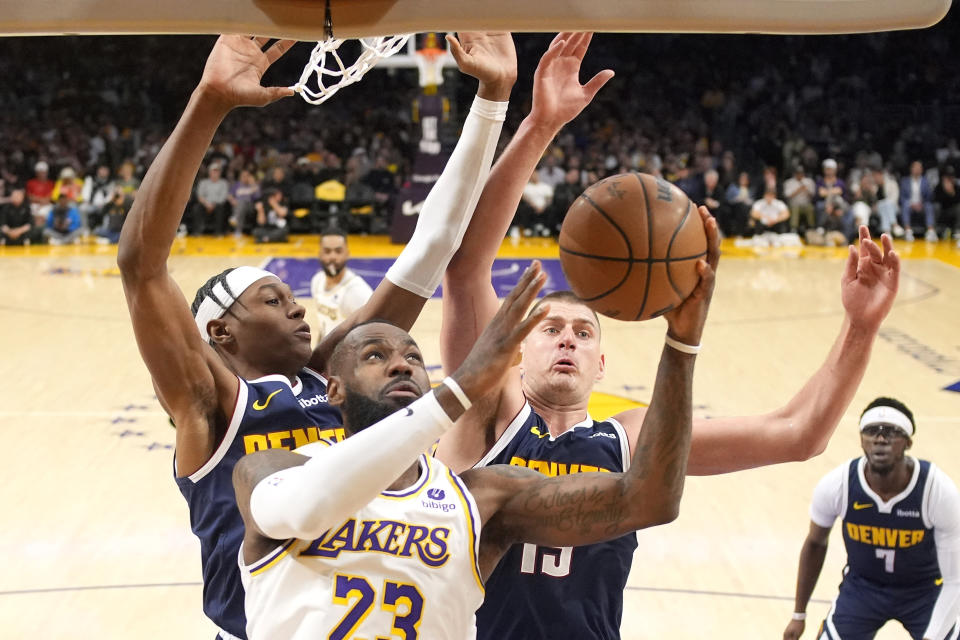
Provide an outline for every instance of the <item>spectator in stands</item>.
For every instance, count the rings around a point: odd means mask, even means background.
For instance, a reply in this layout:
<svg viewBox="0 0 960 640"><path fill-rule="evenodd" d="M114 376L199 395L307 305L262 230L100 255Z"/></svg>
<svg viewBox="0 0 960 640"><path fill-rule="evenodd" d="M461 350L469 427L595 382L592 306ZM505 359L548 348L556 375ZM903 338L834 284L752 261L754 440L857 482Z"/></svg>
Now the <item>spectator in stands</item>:
<svg viewBox="0 0 960 640"><path fill-rule="evenodd" d="M851 212L855 226L866 225L871 229L871 233L879 236L881 224L878 208L879 203L884 197L882 185L877 183L874 173L868 169L857 173L860 177L859 184L851 208Z"/></svg>
<svg viewBox="0 0 960 640"><path fill-rule="evenodd" d="M261 198L260 186L253 173L248 169L242 169L238 180L231 185L227 198L232 212L229 220L235 231L235 235L241 235L246 229L248 223L252 223L255 212L254 203Z"/></svg>
<svg viewBox="0 0 960 640"><path fill-rule="evenodd" d="M553 155L548 153L543 160L542 165L538 172L541 183L546 184L555 189L560 184L565 180L565 171L557 165L557 158Z"/></svg>
<svg viewBox="0 0 960 640"><path fill-rule="evenodd" d="M193 216L191 234L200 235L212 227L212 233L218 237L224 235L227 212L229 189L228 183L222 176L222 166L218 163L211 163L207 169L207 177L199 181L195 191L195 202L193 208Z"/></svg>
<svg viewBox="0 0 960 640"><path fill-rule="evenodd" d="M813 180L807 176L802 163L795 162L793 175L784 182L783 191L790 213L790 231L802 233L808 229L816 226L815 208L813 203L816 192L816 186Z"/></svg>
<svg viewBox="0 0 960 640"><path fill-rule="evenodd" d="M83 185L77 178L75 170L71 166L67 166L60 170L59 179L55 182L52 197L53 201L58 201L61 195L67 196L72 203L79 204L82 200L82 193Z"/></svg>
<svg viewBox="0 0 960 640"><path fill-rule="evenodd" d="M549 185L541 182L538 171L533 171L527 184L523 189L522 198L514 221L523 229L523 236L540 235L545 237L551 235L555 223L552 219L550 208L553 195L553 188Z"/></svg>
<svg viewBox="0 0 960 640"><path fill-rule="evenodd" d="M927 178L923 175L924 171L922 161L914 160L910 165L910 173L901 180L900 191L901 223L905 230L905 239L909 242L914 240L912 220L914 213L922 213L926 230L924 239L930 242L935 242L939 239L935 229L935 218L933 202L933 191Z"/></svg>
<svg viewBox="0 0 960 640"><path fill-rule="evenodd" d="M288 238L287 220L288 208L285 204L285 200L283 192L277 189L271 189L264 192L263 197L255 203L256 219L256 225L253 230L252 234L257 242L261 243L276 242L286 242Z"/></svg>
<svg viewBox="0 0 960 640"><path fill-rule="evenodd" d="M954 238L960 239L960 194L958 194L954 165L946 165L941 173L940 180L935 189L934 197L939 209L939 221L943 229L943 236L946 240L952 234Z"/></svg>
<svg viewBox="0 0 960 640"><path fill-rule="evenodd" d="M703 173L703 190L704 198L702 202L708 208L710 212L718 221L728 217L726 198L724 190L719 183L719 172L714 169L710 169Z"/></svg>
<svg viewBox="0 0 960 640"><path fill-rule="evenodd" d="M52 195L55 184L48 178L49 166L46 161L38 161L34 167L34 177L26 182L26 194L29 200L32 212L35 218L35 224L39 227L46 223L47 217L52 208Z"/></svg>
<svg viewBox="0 0 960 640"><path fill-rule="evenodd" d="M766 233L783 233L787 231L790 214L788 207L782 200L778 199L776 185L767 184L763 197L753 203L750 212L750 225L755 235Z"/></svg>
<svg viewBox="0 0 960 640"><path fill-rule="evenodd" d="M890 172L884 170L881 162L872 167L875 181L879 187L879 200L877 204L877 212L881 232L892 232L895 237L903 237L905 231L898 222L899 198L899 187L897 181Z"/></svg>
<svg viewBox="0 0 960 640"><path fill-rule="evenodd" d="M362 278L346 265L350 256L346 233L338 228L331 228L323 233L320 240L320 254L321 270L316 273L311 281L311 295L317 306L319 322L316 333L318 340L321 339L355 311L365 304L372 294L372 289Z"/></svg>
<svg viewBox="0 0 960 640"><path fill-rule="evenodd" d="M61 195L56 205L50 210L43 233L51 245L59 245L79 242L82 229L79 213L77 208L66 195Z"/></svg>
<svg viewBox="0 0 960 640"><path fill-rule="evenodd" d="M136 168L133 162L125 161L120 166L118 173L118 178L115 182L116 187L121 189L124 193L129 205L132 204L140 185L140 180L134 175Z"/></svg>
<svg viewBox="0 0 960 640"><path fill-rule="evenodd" d="M86 228L93 229L99 228L103 219L103 210L111 201L116 190L116 186L112 180L110 168L107 164L99 164L94 174L86 177L83 187L79 210L81 217L81 222Z"/></svg>
<svg viewBox="0 0 960 640"><path fill-rule="evenodd" d="M10 193L8 201L0 206L0 245L27 245L40 242L41 237L40 230L34 225L34 217L31 211L30 204L26 200L25 190L21 188L14 188Z"/></svg>
<svg viewBox="0 0 960 640"><path fill-rule="evenodd" d="M102 223L95 231L98 244L117 244L126 216L129 211L131 204L121 189L116 188L113 197L102 210Z"/></svg>
<svg viewBox="0 0 960 640"><path fill-rule="evenodd" d="M552 218L554 226L551 231L557 233L569 208L573 203L583 192L583 188L580 182L580 172L575 169L571 169L565 172L565 176L563 182L556 186L554 190L551 206L553 210Z"/></svg>
<svg viewBox="0 0 960 640"><path fill-rule="evenodd" d="M277 191L281 192L286 200L289 200L292 183L288 176L285 168L279 165L272 168L270 172L270 176L261 182L261 192L265 193L269 191ZM316 182L311 184L316 187ZM309 163L309 158L306 162Z"/></svg>
<svg viewBox="0 0 960 640"><path fill-rule="evenodd" d="M819 226L825 229L828 234L839 233L849 240L853 240L853 217L847 199L847 189L844 181L838 177L838 165L834 159L828 158L822 162L823 175L817 180L817 199L816 203Z"/></svg>
<svg viewBox="0 0 960 640"><path fill-rule="evenodd" d="M397 191L396 175L390 169L390 161L386 153L381 153L376 156L374 167L361 179L364 183L371 187L374 193L376 215L381 218L386 219L391 211L393 198Z"/></svg>
<svg viewBox="0 0 960 640"><path fill-rule="evenodd" d="M744 235L754 200L751 189L749 172L744 171L739 173L737 180L729 185L726 192L726 199L729 206L728 211L728 220L718 220L721 230L725 236L729 237L733 236L740 237Z"/></svg>

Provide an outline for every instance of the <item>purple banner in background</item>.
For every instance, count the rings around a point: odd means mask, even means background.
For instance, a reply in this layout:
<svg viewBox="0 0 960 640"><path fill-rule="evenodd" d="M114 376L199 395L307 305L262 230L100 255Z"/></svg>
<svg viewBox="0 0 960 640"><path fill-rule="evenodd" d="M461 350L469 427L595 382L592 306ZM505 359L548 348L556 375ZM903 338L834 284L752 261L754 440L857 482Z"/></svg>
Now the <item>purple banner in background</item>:
<svg viewBox="0 0 960 640"><path fill-rule="evenodd" d="M274 273L290 286L298 297L310 296L310 282L313 276L320 268L320 261L315 258L271 258L265 268ZM492 282L498 296L502 298L513 288L532 259L496 259L492 271ZM349 261L348 266L359 275L373 288L379 284L394 259L388 258L360 259L356 258ZM542 296L553 291L567 289L568 287L558 259L541 259L544 271L547 275L547 281L540 295ZM442 292L439 288L433 297L437 298L441 297Z"/></svg>

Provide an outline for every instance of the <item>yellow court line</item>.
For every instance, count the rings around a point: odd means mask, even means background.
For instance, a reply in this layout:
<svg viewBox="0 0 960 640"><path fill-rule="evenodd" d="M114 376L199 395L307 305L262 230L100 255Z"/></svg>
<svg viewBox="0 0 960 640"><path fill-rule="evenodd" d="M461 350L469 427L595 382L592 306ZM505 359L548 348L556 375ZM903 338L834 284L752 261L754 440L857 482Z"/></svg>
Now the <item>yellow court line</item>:
<svg viewBox="0 0 960 640"><path fill-rule="evenodd" d="M190 237L176 240L171 251L172 256L280 258L284 257L301 258L317 257L319 250L319 235L294 235L288 243L274 244L256 244L248 237L198 238ZM762 249L735 246L732 239L724 239L721 246L724 258L768 260L787 259L843 259L846 255L846 247L785 247ZM0 257L13 259L26 257L49 258L69 258L87 256L116 256L116 247L96 244L89 240L77 245L60 246L38 245L27 247L12 247L0 246ZM960 250L954 241L942 241L935 243L920 241L909 243L898 240L893 244L903 259L933 259L960 268ZM558 244L553 238L522 238L517 240L505 239L498 253L499 258L559 258ZM399 255L404 245L391 243L387 235L370 236L350 236L351 256L359 258L391 258Z"/></svg>

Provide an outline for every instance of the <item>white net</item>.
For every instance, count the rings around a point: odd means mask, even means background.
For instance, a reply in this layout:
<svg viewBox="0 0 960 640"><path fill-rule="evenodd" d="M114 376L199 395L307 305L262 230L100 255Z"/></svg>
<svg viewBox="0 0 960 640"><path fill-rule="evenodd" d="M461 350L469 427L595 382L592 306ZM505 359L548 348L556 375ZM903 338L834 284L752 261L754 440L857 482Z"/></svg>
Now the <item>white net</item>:
<svg viewBox="0 0 960 640"><path fill-rule="evenodd" d="M299 80L292 88L308 102L312 104L321 104L335 94L340 88L357 82L382 59L389 57L400 51L412 34L359 38L361 50L356 60L348 66L344 62L338 49L346 40L331 38L317 43Z"/></svg>

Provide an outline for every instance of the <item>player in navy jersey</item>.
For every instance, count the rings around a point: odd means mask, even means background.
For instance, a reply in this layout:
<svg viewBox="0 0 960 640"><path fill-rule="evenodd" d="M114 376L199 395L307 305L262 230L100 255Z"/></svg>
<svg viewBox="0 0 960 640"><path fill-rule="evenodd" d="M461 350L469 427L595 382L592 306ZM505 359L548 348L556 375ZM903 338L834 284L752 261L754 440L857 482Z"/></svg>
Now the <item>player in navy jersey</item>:
<svg viewBox="0 0 960 640"><path fill-rule="evenodd" d="M868 404L860 419L861 445L865 456L844 463L826 475L815 488L810 511L811 525L800 556L794 614L783 635L784 640L797 640L804 631L807 605L824 563L830 530L839 516L848 559L839 591L818 634L818 640L870 640L887 621L898 620L914 640L956 639L960 630L957 623L960 612L960 494L951 479L932 463L906 455L916 431L913 414L904 404L891 398L881 397Z"/></svg>
<svg viewBox="0 0 960 640"><path fill-rule="evenodd" d="M309 326L289 287L272 274L249 266L230 269L210 279L197 293L191 312L178 285L168 274L167 259L199 166L221 121L235 106L261 106L293 94L289 88L262 88L261 79L268 67L289 49L293 41L281 40L264 49L271 39L221 36L208 58L201 80L176 127L147 172L120 239L118 262L136 339L160 401L176 426L175 478L189 505L192 529L201 541L205 613L220 627L221 637L244 637L243 594L236 560L243 524L234 502L231 475L234 464L242 454L266 448L288 449L325 436L339 437L339 413L327 404L326 384L321 374L328 354L351 325L376 317L408 329L438 285L446 264L459 244L490 166L516 72L516 58L510 34L462 33L459 42L451 37L451 50L462 71L479 79L477 96L466 119L457 148L423 206L414 235L369 302L312 350Z"/></svg>
<svg viewBox="0 0 960 640"><path fill-rule="evenodd" d="M378 321L354 327L332 355L330 400L342 408L349 439L336 445L310 444L312 459L286 451L261 451L246 457L234 469L236 493L247 526L241 555L247 591L250 638L331 638L400 636L406 638L474 638L474 611L482 600L483 582L504 553L517 541L551 545L585 545L672 520L677 516L683 487L692 418L692 375L696 355L669 341L662 351L651 401L631 469L624 473L600 472L624 465L619 453L594 459L593 473L557 474L548 478L531 469L499 464L466 471L458 477L437 461L427 462L421 453L500 380L516 359L521 341L550 311L546 305L523 318L546 278L536 262L528 268L462 364L433 391L417 345L405 331ZM666 318L672 335L686 344L699 342L711 296L719 253L719 236L715 222L707 219L708 253L697 265L700 280L693 294ZM441 503L445 494L463 494L460 506ZM395 605L401 589L408 603L401 609ZM604 439L613 428L591 431ZM557 630L554 638L579 637Z"/></svg>
<svg viewBox="0 0 960 640"><path fill-rule="evenodd" d="M522 362L495 393L464 417L456 429L443 436L435 455L456 471L495 461L530 467L546 473L575 473L634 450L642 431L644 408L624 412L605 422L595 422L586 410L592 387L603 377L604 361L597 315L569 292L550 295L551 312L524 341ZM694 420L688 474L715 474L808 458L822 451L851 400L865 370L879 326L892 305L898 287L899 261L887 236L880 250L862 227L859 252L851 246L841 281L841 299L846 313L840 333L824 364L785 405L764 415ZM444 281L442 352L445 369L455 369L498 306L490 280L492 264L529 176L560 129L586 107L613 72L603 70L583 86L579 81L580 67L590 40L589 34L559 34L544 55L535 74L532 108L492 171L462 245L449 266ZM636 541L619 540L583 548L563 549L523 547L512 549L493 573L485 602L478 614L478 637L484 640L551 638L618 638L624 588Z"/></svg>

